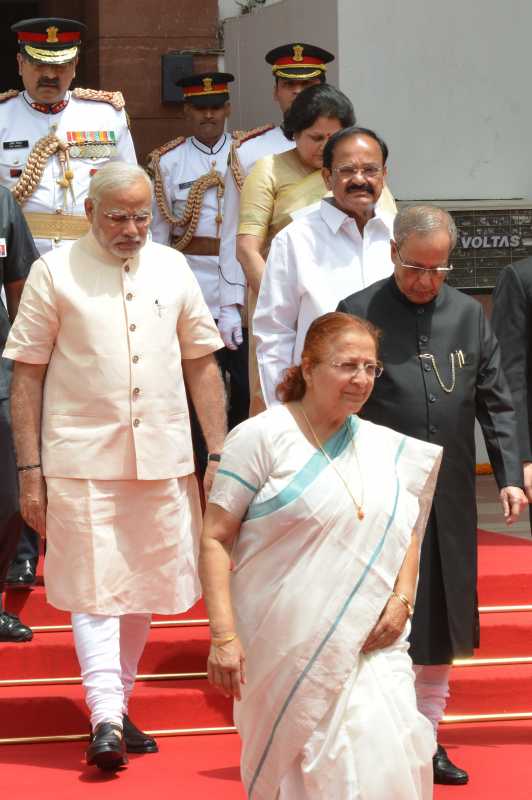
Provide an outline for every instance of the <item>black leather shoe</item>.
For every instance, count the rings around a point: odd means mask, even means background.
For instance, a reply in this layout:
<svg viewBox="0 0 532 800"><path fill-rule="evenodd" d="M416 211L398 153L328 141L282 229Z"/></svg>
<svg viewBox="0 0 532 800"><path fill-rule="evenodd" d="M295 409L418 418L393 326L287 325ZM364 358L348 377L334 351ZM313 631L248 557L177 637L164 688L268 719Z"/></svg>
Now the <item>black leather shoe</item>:
<svg viewBox="0 0 532 800"><path fill-rule="evenodd" d="M14 589L27 589L33 586L36 581L36 575L37 559L28 559L21 562L13 561L10 566L5 581L5 586Z"/></svg>
<svg viewBox="0 0 532 800"><path fill-rule="evenodd" d="M128 763L125 747L125 742L121 726L114 723L103 722L97 725L89 743L86 753L86 761L88 765L97 765L101 770L114 771Z"/></svg>
<svg viewBox="0 0 532 800"><path fill-rule="evenodd" d="M22 623L18 617L5 611L0 611L0 642L22 642L31 641L33 634L31 629Z"/></svg>
<svg viewBox="0 0 532 800"><path fill-rule="evenodd" d="M143 732L134 725L127 715L123 715L123 730L126 748L127 753L154 753L158 752L158 747L155 739Z"/></svg>
<svg viewBox="0 0 532 800"><path fill-rule="evenodd" d="M433 758L434 784L459 785L467 784L469 777L467 772L455 766L450 760L444 747L438 744L437 751Z"/></svg>

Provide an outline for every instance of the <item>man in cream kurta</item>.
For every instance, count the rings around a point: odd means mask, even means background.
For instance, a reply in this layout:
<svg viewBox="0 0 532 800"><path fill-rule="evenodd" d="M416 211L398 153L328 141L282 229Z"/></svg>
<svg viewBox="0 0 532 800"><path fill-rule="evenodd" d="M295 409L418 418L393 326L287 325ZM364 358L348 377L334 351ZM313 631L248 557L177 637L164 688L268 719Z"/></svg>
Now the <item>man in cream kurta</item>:
<svg viewBox="0 0 532 800"><path fill-rule="evenodd" d="M212 353L223 346L200 289L183 256L170 248L147 241L152 197L150 180L138 166L110 163L92 179L86 210L92 230L78 241L44 255L34 263L4 355L15 360L12 408L15 442L21 474L21 512L32 527L48 537L45 578L49 603L72 612L73 630L94 736L87 752L87 762L111 770L126 762L125 745L130 752L154 752L157 743L134 727L127 717L127 705L153 613L177 613L189 608L200 596L195 564L196 538L200 517L185 390L186 379L211 455L204 484L209 488L225 433L223 385Z"/></svg>

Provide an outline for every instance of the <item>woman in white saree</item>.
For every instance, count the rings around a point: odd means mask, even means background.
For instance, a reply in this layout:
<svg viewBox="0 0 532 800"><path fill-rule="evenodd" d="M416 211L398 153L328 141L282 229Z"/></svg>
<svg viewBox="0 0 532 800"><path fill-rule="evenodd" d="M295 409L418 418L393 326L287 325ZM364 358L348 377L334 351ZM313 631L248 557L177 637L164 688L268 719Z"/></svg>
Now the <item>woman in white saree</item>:
<svg viewBox="0 0 532 800"><path fill-rule="evenodd" d="M301 366L291 368L277 390L282 403L237 426L228 436L207 508L200 558L200 573L209 614L212 638L208 666L210 681L235 700L235 722L242 738L242 778L251 800L429 800L432 796L432 757L436 747L431 724L417 712L407 638L417 579L418 556L441 458L441 449L357 418L382 369L377 359L377 332L369 323L335 311L316 320L307 333Z"/></svg>

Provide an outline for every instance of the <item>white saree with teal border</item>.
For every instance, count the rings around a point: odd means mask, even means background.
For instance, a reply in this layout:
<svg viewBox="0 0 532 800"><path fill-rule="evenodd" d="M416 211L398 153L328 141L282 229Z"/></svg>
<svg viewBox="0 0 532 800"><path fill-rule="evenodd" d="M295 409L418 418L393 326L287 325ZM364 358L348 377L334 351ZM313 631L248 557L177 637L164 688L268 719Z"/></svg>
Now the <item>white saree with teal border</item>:
<svg viewBox="0 0 532 800"><path fill-rule="evenodd" d="M415 529L421 540L430 510L442 449L352 416L323 446L337 469L303 435L287 407L278 405L238 426L227 439L210 500L243 520L233 551L232 596L236 624L247 658L247 680L240 702L235 702L235 721L242 739L242 778L251 800L427 800L432 797L432 758L435 746L431 724L416 710L413 673L407 651L408 628L393 646L365 655L360 650L388 600ZM359 521L352 498L336 471L342 474L357 501L363 500L364 518Z"/></svg>

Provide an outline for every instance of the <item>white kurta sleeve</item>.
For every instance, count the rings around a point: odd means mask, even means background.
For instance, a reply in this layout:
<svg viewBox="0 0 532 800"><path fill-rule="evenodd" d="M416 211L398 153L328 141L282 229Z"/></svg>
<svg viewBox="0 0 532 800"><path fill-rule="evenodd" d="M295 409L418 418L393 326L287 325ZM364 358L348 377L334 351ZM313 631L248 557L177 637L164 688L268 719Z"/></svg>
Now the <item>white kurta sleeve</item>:
<svg viewBox="0 0 532 800"><path fill-rule="evenodd" d="M56 295L51 275L44 259L38 259L32 266L29 276L25 284L15 321L11 329L3 356L10 359L31 364L48 364L59 329L59 318Z"/></svg>
<svg viewBox="0 0 532 800"><path fill-rule="evenodd" d="M294 363L294 353L300 304L300 296L296 261L286 233L282 232L273 239L262 280L255 313L253 319L253 331L256 338L256 349L259 372L263 396L267 406L277 403L275 390L282 378L283 371Z"/></svg>
<svg viewBox="0 0 532 800"><path fill-rule="evenodd" d="M219 261L220 268L219 272L220 288L220 306L238 304L242 306L245 304L246 282L245 276L241 266L236 257L236 238L239 220L240 194L232 173L228 168L225 177L225 182L223 212Z"/></svg>

